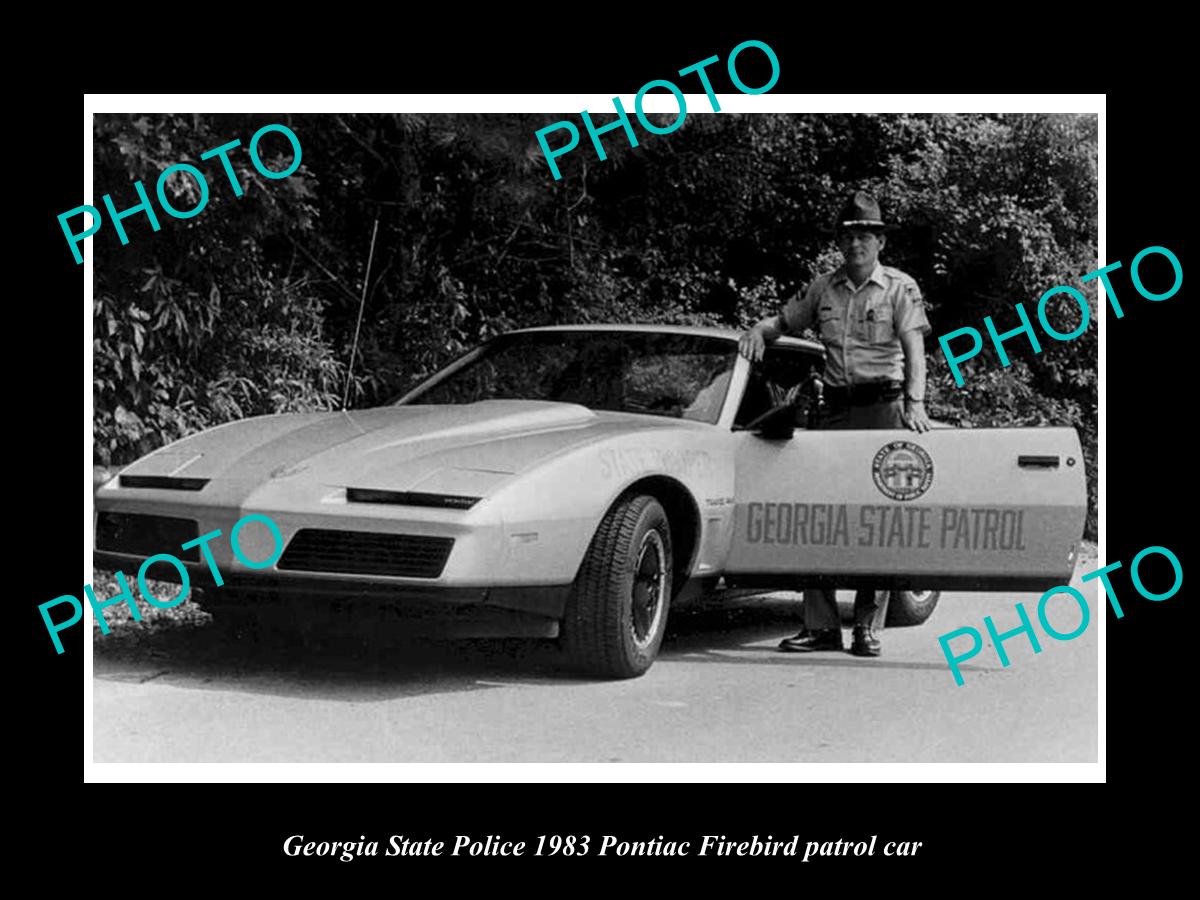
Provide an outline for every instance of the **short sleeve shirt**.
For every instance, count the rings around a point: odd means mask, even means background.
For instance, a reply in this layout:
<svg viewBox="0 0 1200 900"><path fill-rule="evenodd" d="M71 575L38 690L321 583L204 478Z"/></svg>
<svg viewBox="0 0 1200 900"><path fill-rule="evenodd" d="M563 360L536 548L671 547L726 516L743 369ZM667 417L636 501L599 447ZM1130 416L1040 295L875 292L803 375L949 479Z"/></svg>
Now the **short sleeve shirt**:
<svg viewBox="0 0 1200 900"><path fill-rule="evenodd" d="M931 330L919 289L914 279L897 269L877 264L867 281L856 289L843 267L817 277L805 292L794 294L785 305L782 318L788 332L797 335L806 327L814 328L826 349L825 381L833 387L883 380L903 381L904 358L900 335L916 329L926 335Z"/></svg>

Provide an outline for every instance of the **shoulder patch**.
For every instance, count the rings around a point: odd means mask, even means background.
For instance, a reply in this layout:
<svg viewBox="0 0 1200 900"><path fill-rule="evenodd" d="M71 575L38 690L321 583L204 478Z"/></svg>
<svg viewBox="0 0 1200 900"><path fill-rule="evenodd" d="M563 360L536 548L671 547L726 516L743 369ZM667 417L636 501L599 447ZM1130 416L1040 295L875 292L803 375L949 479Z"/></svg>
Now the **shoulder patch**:
<svg viewBox="0 0 1200 900"><path fill-rule="evenodd" d="M887 266L883 266L884 273L902 284L908 285L909 284L916 285L915 279L897 268Z"/></svg>

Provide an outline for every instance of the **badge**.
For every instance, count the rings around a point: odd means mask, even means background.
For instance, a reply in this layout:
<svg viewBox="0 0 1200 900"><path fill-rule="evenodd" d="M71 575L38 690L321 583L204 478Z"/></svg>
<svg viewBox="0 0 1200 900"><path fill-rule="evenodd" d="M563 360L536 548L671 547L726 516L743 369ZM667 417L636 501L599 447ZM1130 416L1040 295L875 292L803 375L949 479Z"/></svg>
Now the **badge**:
<svg viewBox="0 0 1200 900"><path fill-rule="evenodd" d="M933 462L927 451L915 443L901 440L892 442L881 448L875 456L872 465L872 471L875 484L881 492L890 499L903 501L915 499L927 491L933 481Z"/></svg>

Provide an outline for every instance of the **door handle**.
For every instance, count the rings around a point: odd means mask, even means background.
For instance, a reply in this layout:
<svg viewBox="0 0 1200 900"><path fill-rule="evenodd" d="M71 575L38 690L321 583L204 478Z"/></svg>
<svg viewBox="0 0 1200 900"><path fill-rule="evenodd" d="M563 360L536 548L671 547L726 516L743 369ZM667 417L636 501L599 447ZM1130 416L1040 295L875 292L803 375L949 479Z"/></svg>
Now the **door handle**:
<svg viewBox="0 0 1200 900"><path fill-rule="evenodd" d="M1018 466L1028 468L1058 468L1060 464L1060 457L1056 455L1020 455L1018 458Z"/></svg>

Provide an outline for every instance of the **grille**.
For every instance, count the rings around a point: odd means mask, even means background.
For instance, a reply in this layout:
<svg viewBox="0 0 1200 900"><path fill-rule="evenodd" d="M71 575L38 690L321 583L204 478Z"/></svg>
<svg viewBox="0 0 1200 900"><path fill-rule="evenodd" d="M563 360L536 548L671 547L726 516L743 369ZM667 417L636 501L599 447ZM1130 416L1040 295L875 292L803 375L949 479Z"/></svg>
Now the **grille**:
<svg viewBox="0 0 1200 900"><path fill-rule="evenodd" d="M184 551L180 550L181 545L198 537L198 524L196 520L163 516L107 512L100 512L97 519L95 538L96 549L145 557L166 553L186 561L200 561L199 546Z"/></svg>
<svg viewBox="0 0 1200 900"><path fill-rule="evenodd" d="M370 575L383 575L422 578L435 578L440 576L454 543L454 538L313 529L301 529L292 539L277 565L279 569Z"/></svg>

